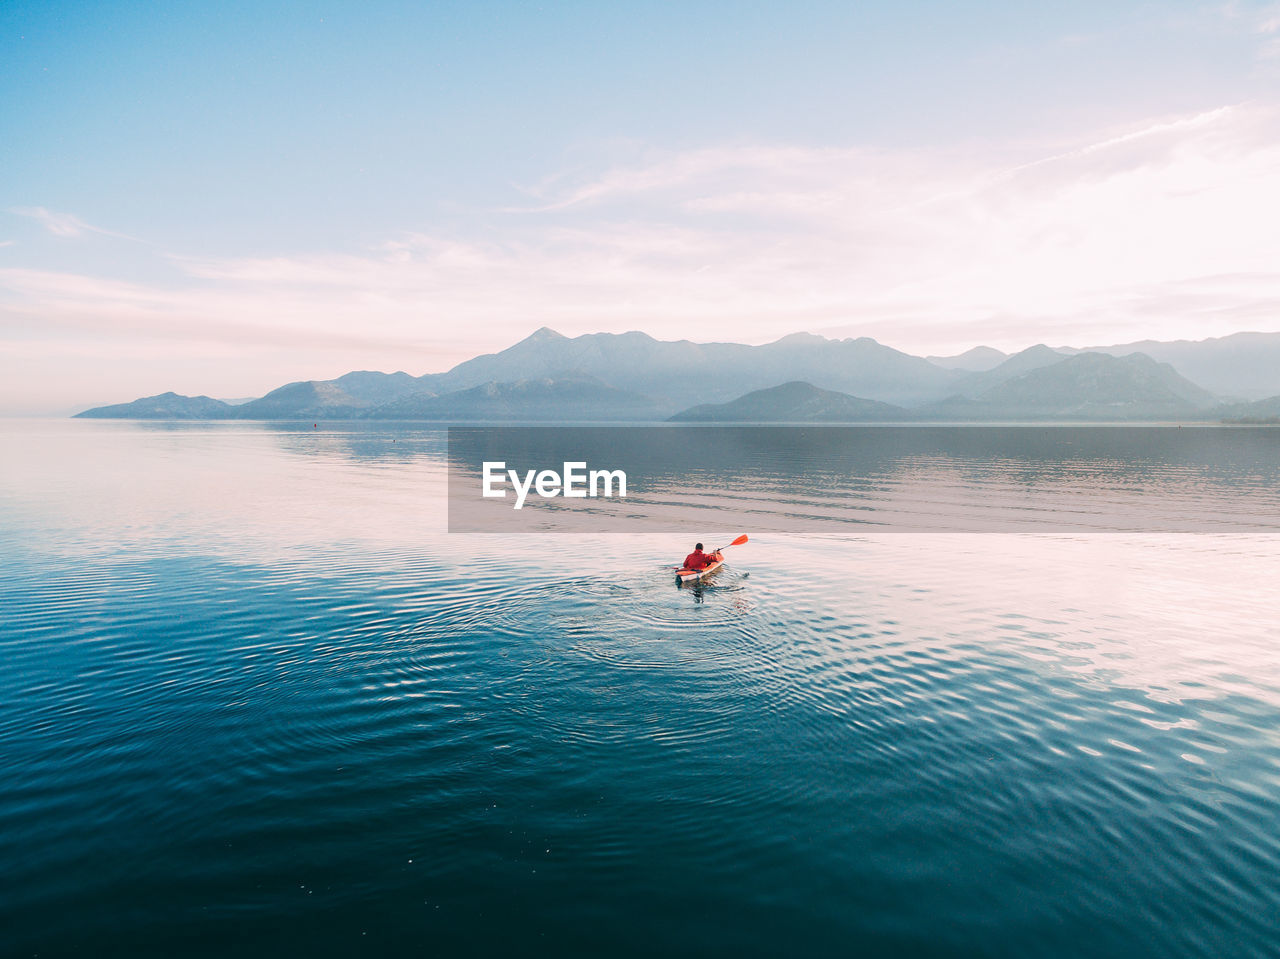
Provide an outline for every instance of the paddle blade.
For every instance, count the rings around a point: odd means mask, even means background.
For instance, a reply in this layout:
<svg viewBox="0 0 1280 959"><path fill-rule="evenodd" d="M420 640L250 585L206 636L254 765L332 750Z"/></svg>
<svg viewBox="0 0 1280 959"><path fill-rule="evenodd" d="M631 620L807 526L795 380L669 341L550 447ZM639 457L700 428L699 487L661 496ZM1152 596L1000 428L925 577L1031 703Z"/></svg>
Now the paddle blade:
<svg viewBox="0 0 1280 959"><path fill-rule="evenodd" d="M748 542L748 534L742 534L731 542L729 545L731 546L735 546L744 544Z"/></svg>

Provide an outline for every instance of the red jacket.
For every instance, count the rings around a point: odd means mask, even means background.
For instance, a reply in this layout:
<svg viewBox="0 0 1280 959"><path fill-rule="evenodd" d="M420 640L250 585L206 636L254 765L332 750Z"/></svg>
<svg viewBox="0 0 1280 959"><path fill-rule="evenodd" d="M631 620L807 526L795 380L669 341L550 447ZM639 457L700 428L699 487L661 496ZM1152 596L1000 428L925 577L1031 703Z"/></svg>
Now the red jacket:
<svg viewBox="0 0 1280 959"><path fill-rule="evenodd" d="M686 557L683 564L684 568L692 570L702 570L716 561L714 554L709 554L699 550L695 550Z"/></svg>

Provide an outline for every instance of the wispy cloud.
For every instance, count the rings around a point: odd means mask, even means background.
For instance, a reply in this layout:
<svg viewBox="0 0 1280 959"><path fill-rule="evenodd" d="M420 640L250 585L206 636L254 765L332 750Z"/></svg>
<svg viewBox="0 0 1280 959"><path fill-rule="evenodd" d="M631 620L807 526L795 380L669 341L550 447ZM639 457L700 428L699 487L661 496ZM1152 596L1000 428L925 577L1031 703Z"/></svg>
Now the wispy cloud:
<svg viewBox="0 0 1280 959"><path fill-rule="evenodd" d="M1280 328L1280 116L1258 105L1241 104L1189 116L1156 119L1067 144L1010 144L998 149L880 151L748 145L651 155L577 179L560 177L531 190L531 204L478 234L406 232L360 254L315 252L265 257L170 256L166 283L125 282L54 270L0 270L8 328L30 338L43 327L81 335L232 344L248 355L253 349L383 353L383 365L425 373L480 350L500 347L546 323L567 333L640 328L661 337L761 341L800 329L871 335L896 346L931 353L983 343L1014 349L1041 340L1073 344L1218 335L1242 326Z"/></svg>
<svg viewBox="0 0 1280 959"><path fill-rule="evenodd" d="M43 226L52 235L65 238L76 238L91 233L138 242L136 238L120 233L92 225L72 214L53 211L43 207L16 207L8 209L10 213L35 220Z"/></svg>
<svg viewBox="0 0 1280 959"><path fill-rule="evenodd" d="M1217 15L1233 29L1242 30L1257 39L1256 55L1259 60L1273 60L1280 56L1280 3L1270 2L1259 3L1242 0L1232 0L1216 9Z"/></svg>

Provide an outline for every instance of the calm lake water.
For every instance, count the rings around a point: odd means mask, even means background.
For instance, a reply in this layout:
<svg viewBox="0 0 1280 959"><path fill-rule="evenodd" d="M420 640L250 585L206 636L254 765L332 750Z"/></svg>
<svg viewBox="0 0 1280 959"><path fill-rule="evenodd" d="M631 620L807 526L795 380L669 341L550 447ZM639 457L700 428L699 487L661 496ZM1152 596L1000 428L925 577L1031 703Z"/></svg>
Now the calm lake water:
<svg viewBox="0 0 1280 959"><path fill-rule="evenodd" d="M1238 431L1243 473L1168 465L1152 487L1150 457L1073 453L1067 490L1075 506L1117 523L1019 532L788 534L775 514L797 506L839 513L828 482L775 471L751 505L762 522L706 590L676 589L669 568L704 534L446 534L444 434L404 427L304 429L264 424L0 423L0 953L7 955L616 955L687 954L919 956L1277 956L1280 934L1280 536L1271 531L1280 484L1270 431ZM1046 480L1013 450L978 470L949 470L946 481L972 502ZM1145 533L1124 504L1192 500L1207 532ZM910 511L911 482L893 488L894 509Z"/></svg>

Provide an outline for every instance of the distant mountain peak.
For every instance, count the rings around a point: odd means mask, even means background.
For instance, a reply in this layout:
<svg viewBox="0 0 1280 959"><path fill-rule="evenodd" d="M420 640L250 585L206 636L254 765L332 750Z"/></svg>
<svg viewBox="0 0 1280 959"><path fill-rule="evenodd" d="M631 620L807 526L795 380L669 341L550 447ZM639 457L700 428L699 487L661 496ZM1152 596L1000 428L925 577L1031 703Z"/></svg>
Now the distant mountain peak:
<svg viewBox="0 0 1280 959"><path fill-rule="evenodd" d="M1062 355L1058 351L1044 343L1037 343L1020 351L1013 355L1017 356L1028 355L1048 355L1046 354Z"/></svg>
<svg viewBox="0 0 1280 959"><path fill-rule="evenodd" d="M523 342L551 342L567 340L567 337L547 326L542 326L526 338Z"/></svg>
<svg viewBox="0 0 1280 959"><path fill-rule="evenodd" d="M168 392L141 398L132 402L95 408L76 414L76 418L111 419L213 419L226 417L232 407L223 402L203 395L194 397Z"/></svg>
<svg viewBox="0 0 1280 959"><path fill-rule="evenodd" d="M976 373L989 371L1010 358L1004 352L984 345L971 348L960 354L949 356L930 355L925 358L939 367Z"/></svg>
<svg viewBox="0 0 1280 959"><path fill-rule="evenodd" d="M828 342L826 337L808 332L797 332L785 336L775 341L775 345L814 345Z"/></svg>
<svg viewBox="0 0 1280 959"><path fill-rule="evenodd" d="M617 334L618 337L630 340L642 340L648 342L657 342L654 337L642 331L636 330L632 330L621 334Z"/></svg>
<svg viewBox="0 0 1280 959"><path fill-rule="evenodd" d="M827 422L831 423L848 422L893 421L907 418L907 411L897 406L820 388L806 381L790 381L780 385L747 393L728 403L698 405L683 411L670 418L673 422Z"/></svg>
<svg viewBox="0 0 1280 959"><path fill-rule="evenodd" d="M1179 375L1172 367L1139 352L1119 357L1104 353L1084 352L1016 373L971 396L958 396L923 409L926 415L944 418L1003 420L1016 419L1134 420L1139 419L1159 420L1182 419L1213 405L1213 396ZM1042 348L1032 347L1007 361L1004 367Z"/></svg>

